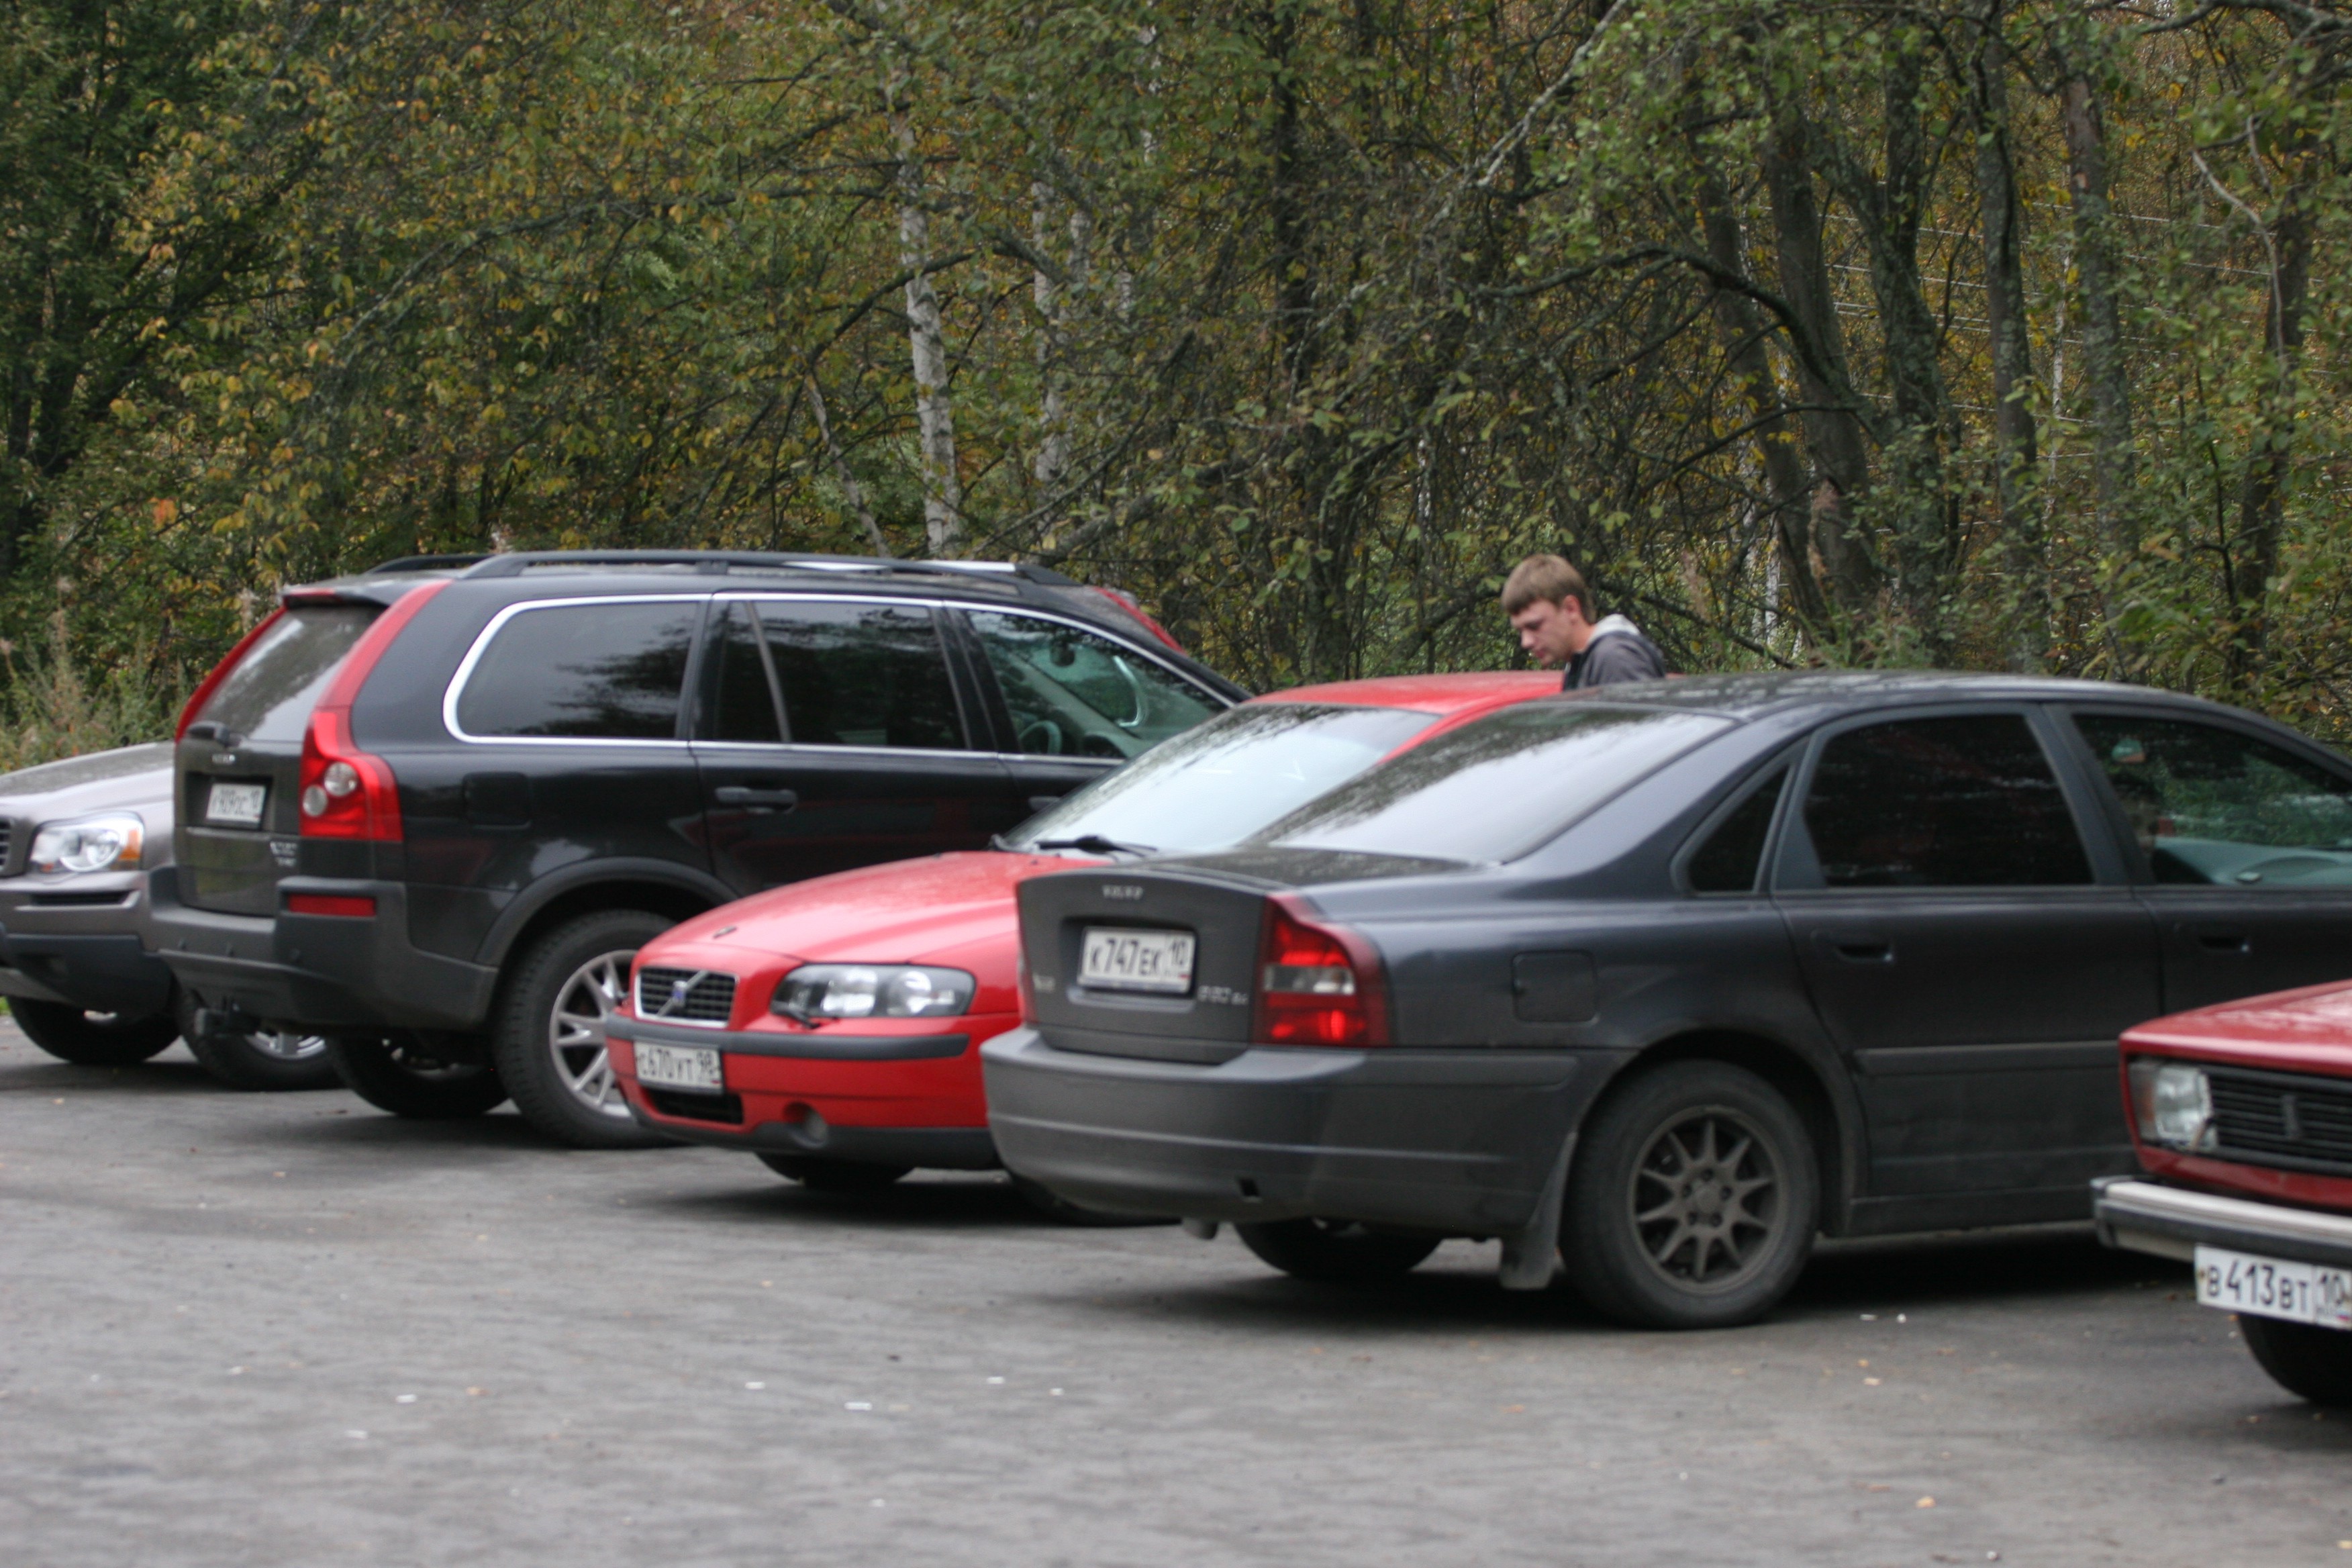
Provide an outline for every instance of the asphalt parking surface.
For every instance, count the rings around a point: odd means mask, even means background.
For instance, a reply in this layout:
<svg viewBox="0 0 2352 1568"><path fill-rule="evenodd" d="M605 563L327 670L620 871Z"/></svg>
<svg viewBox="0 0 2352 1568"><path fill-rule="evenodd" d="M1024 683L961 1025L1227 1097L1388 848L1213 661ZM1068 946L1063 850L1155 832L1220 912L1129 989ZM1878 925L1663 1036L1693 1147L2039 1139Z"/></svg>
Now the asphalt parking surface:
<svg viewBox="0 0 2352 1568"><path fill-rule="evenodd" d="M459 1124L401 1123L340 1092L252 1097L215 1089L178 1047L142 1069L90 1070L58 1065L0 1024L0 1561L16 1567L190 1563L1566 1564L2352 1563L2351 1421L2285 1399L2252 1366L2226 1318L2188 1301L2186 1268L2107 1253L2074 1229L1832 1247L1770 1321L1736 1331L1664 1337L1608 1327L1564 1298L1500 1292L1488 1247L1450 1245L1400 1289L1370 1296L1304 1286L1268 1273L1229 1236L1204 1247L1171 1228L1072 1230L1035 1217L996 1179L918 1178L875 1198L824 1198L712 1150L593 1155L546 1148L509 1112Z"/></svg>

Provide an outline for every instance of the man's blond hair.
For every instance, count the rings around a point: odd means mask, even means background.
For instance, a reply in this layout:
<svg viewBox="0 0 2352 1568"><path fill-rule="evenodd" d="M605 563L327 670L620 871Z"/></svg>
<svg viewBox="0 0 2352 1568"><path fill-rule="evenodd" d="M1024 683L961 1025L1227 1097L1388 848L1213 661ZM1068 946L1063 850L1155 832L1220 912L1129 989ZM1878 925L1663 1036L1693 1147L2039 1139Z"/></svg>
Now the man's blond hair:
<svg viewBox="0 0 2352 1568"><path fill-rule="evenodd" d="M1501 606L1507 616L1514 616L1538 601L1556 604L1573 596L1586 620L1595 619L1591 598L1582 575L1563 556L1538 552L1526 557L1512 570L1500 594Z"/></svg>

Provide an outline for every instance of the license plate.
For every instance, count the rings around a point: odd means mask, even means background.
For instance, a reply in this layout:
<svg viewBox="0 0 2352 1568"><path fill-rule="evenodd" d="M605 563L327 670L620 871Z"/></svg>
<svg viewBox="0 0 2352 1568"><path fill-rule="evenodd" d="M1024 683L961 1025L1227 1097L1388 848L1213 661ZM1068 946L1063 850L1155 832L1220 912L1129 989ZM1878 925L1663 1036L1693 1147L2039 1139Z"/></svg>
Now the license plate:
<svg viewBox="0 0 2352 1568"><path fill-rule="evenodd" d="M211 784L206 803L205 820L209 823L247 826L258 826L261 821L268 787L263 784L222 782L217 781Z"/></svg>
<svg viewBox="0 0 2352 1568"><path fill-rule="evenodd" d="M2227 1310L2341 1330L2352 1330L2352 1272L2307 1263L2279 1260L2199 1245L2195 1250L2196 1295L2200 1304Z"/></svg>
<svg viewBox="0 0 2352 1568"><path fill-rule="evenodd" d="M1192 932L1089 927L1085 932L1078 983L1087 987L1180 995L1191 990L1196 942Z"/></svg>
<svg viewBox="0 0 2352 1568"><path fill-rule="evenodd" d="M721 1054L717 1048L686 1047L640 1043L635 1047L636 1075L640 1082L677 1089L716 1092L723 1090Z"/></svg>

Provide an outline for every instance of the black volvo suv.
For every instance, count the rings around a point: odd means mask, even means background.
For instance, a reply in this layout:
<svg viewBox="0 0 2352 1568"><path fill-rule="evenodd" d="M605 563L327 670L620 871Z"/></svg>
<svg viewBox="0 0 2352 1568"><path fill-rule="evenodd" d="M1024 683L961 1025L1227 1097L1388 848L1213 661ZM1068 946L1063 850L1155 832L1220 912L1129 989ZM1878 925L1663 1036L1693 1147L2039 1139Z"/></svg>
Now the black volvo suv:
<svg viewBox="0 0 2352 1568"><path fill-rule="evenodd" d="M415 1117L479 1114L510 1097L535 1126L576 1147L621 1147L657 1140L635 1127L604 1059L604 1019L623 1000L636 947L672 922L771 885L896 858L981 846L1061 795L1246 695L1190 658L1129 600L1033 565L715 552L555 552L402 560L357 576L299 588L215 669L190 701L177 737L177 860L152 882L149 940L215 1026L324 1033L343 1079L379 1108Z"/></svg>

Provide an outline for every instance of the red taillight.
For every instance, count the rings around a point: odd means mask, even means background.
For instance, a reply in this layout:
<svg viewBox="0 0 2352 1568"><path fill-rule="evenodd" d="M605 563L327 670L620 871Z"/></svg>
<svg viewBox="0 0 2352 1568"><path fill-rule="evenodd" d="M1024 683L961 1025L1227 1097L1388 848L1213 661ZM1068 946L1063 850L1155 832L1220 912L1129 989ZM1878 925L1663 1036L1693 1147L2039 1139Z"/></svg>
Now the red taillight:
<svg viewBox="0 0 2352 1568"><path fill-rule="evenodd" d="M175 730L175 741L184 740L187 731L213 693L255 643L282 617L285 612L282 606L273 610L243 636L224 658L206 675L184 705Z"/></svg>
<svg viewBox="0 0 2352 1568"><path fill-rule="evenodd" d="M1368 942L1347 929L1314 922L1303 900L1292 894L1270 897L1260 943L1255 1039L1267 1045L1365 1046L1389 1043L1379 956Z"/></svg>
<svg viewBox="0 0 2352 1568"><path fill-rule="evenodd" d="M286 908L289 913L353 918L373 918L376 911L376 900L371 896L298 894L287 896Z"/></svg>
<svg viewBox="0 0 2352 1568"><path fill-rule="evenodd" d="M380 616L359 639L312 711L305 735L299 774L299 810L301 836L387 842L402 840L403 832L396 782L390 767L379 758L360 750L352 739L350 719L352 704L377 660L425 605L447 584L444 581L419 585Z"/></svg>

